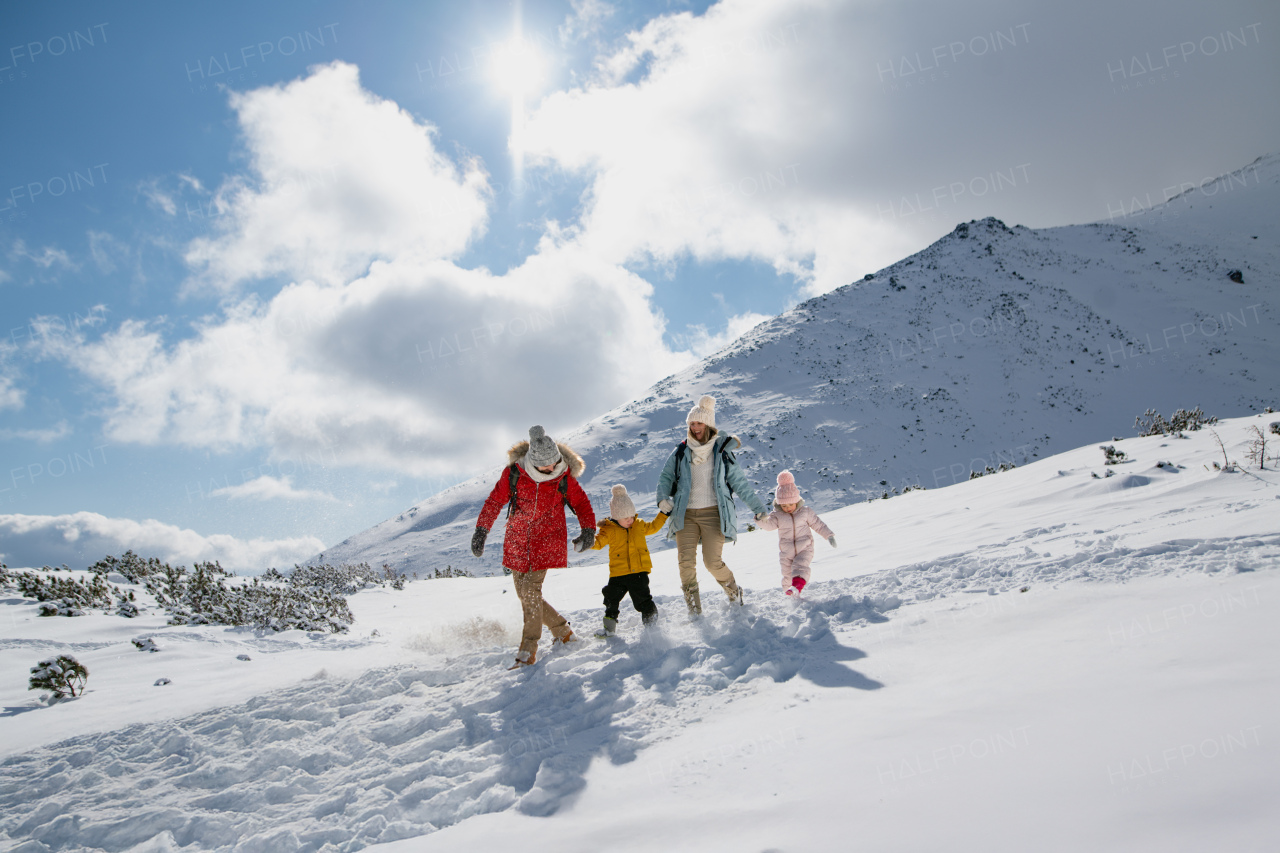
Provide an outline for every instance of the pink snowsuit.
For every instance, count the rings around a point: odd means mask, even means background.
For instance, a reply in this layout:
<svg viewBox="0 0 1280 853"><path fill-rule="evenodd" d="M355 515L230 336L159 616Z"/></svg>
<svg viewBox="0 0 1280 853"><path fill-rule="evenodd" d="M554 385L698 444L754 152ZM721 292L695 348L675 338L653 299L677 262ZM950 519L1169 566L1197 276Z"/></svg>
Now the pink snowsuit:
<svg viewBox="0 0 1280 853"><path fill-rule="evenodd" d="M822 521L815 511L800 501L797 508L789 514L779 508L775 500L775 509L759 523L762 530L777 530L779 534L779 549L783 588L791 587L793 577L800 577L807 583L810 577L810 565L815 549L812 531L816 532L824 538L829 538L834 534Z"/></svg>

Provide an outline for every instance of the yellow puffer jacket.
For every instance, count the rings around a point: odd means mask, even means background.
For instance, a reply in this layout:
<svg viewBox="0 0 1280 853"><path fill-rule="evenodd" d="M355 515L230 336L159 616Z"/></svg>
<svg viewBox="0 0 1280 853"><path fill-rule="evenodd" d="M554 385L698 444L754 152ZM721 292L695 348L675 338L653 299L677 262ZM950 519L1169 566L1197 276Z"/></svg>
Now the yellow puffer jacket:
<svg viewBox="0 0 1280 853"><path fill-rule="evenodd" d="M646 522L637 516L630 528L624 528L610 518L599 521L598 530L592 549L599 549L609 546L609 565L611 577L651 571L652 565L646 537L661 530L669 515L661 512L652 522Z"/></svg>

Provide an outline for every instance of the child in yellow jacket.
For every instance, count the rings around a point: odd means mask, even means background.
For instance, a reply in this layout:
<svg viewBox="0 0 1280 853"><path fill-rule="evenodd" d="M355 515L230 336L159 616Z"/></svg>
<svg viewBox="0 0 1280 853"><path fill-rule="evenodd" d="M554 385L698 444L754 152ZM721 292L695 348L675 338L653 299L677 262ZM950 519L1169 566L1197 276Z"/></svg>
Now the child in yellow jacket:
<svg viewBox="0 0 1280 853"><path fill-rule="evenodd" d="M662 512L650 523L637 518L635 507L624 485L613 485L610 503L610 518L600 521L592 549L609 548L610 580L602 590L605 608L603 629L597 636L606 637L615 634L621 601L629 594L633 605L641 615L644 625L649 626L656 622L658 613L649 588L649 575L652 565L646 541L647 536L660 531L668 518L668 512Z"/></svg>

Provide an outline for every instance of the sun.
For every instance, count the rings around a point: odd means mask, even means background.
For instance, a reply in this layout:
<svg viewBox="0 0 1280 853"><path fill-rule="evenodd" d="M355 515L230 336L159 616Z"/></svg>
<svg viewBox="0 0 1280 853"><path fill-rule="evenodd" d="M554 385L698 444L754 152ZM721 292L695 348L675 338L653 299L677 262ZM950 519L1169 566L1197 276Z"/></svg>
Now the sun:
<svg viewBox="0 0 1280 853"><path fill-rule="evenodd" d="M514 98L522 98L540 88L544 80L546 63L544 58L537 48L521 37L514 36L496 48L491 59L490 72L493 83L503 92Z"/></svg>

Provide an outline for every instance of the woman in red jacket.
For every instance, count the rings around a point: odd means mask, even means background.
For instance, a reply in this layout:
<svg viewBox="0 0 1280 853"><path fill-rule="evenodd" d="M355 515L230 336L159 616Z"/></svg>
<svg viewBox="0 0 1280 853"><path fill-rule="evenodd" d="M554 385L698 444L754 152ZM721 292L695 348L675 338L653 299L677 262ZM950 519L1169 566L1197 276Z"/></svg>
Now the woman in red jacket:
<svg viewBox="0 0 1280 853"><path fill-rule="evenodd" d="M524 621L522 639L513 669L534 664L543 624L551 630L554 640L567 643L574 638L568 623L541 595L547 569L568 566L567 531L564 508L567 503L582 528L573 542L576 552L584 551L593 544L596 522L589 499L577 480L585 468L584 460L568 446L554 442L539 425L529 429L530 440L516 443L508 452L509 463L482 508L472 540L472 554L482 556L485 540L503 505L510 504L503 546L503 565L511 571L522 608Z"/></svg>

